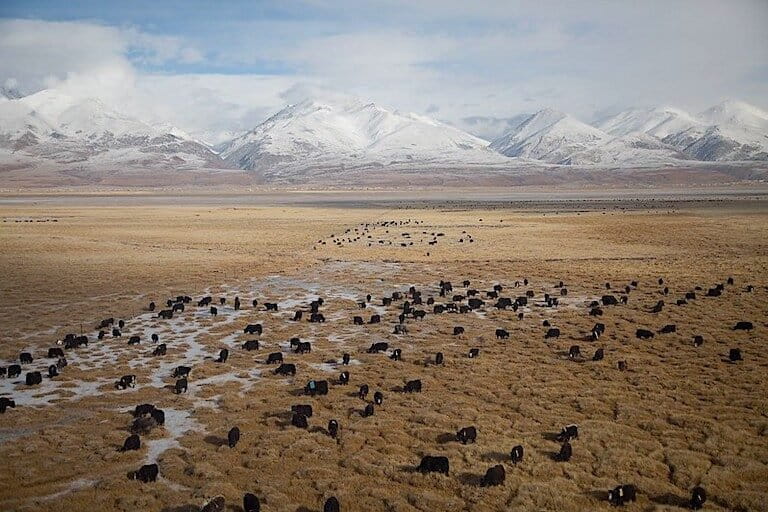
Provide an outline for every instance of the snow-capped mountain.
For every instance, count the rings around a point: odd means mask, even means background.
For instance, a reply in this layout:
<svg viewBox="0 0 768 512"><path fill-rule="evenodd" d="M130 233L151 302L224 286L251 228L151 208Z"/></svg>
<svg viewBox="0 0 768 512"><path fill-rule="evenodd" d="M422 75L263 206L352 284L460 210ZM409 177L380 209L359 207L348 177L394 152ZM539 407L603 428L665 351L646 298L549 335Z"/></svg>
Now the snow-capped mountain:
<svg viewBox="0 0 768 512"><path fill-rule="evenodd" d="M577 152L593 148L609 138L607 134L568 115L552 109L543 109L527 118L518 125L491 143L490 148L506 156L513 157L524 157L554 163L565 163L571 155Z"/></svg>
<svg viewBox="0 0 768 512"><path fill-rule="evenodd" d="M615 136L553 109L544 109L528 117L517 126L492 142L490 147L509 157L525 157L556 164L586 166L624 166L643 167L674 164L678 160L687 158L684 154L653 136L628 129L626 134Z"/></svg>
<svg viewBox="0 0 768 512"><path fill-rule="evenodd" d="M649 109L630 109L595 124L598 128L611 135L618 136L625 136L631 134L644 133L662 139L669 135L677 133L702 124L701 122L682 110L671 107L662 107Z"/></svg>
<svg viewBox="0 0 768 512"><path fill-rule="evenodd" d="M582 150L572 154L565 160L560 162L569 165L592 166L641 167L650 167L667 166L680 163L680 161L689 159L686 155L667 144L649 135L641 133L634 133L618 137L605 139L591 148Z"/></svg>
<svg viewBox="0 0 768 512"><path fill-rule="evenodd" d="M178 130L168 127L155 127L109 108L99 100L75 98L55 90L44 90L28 96L12 99L0 99L0 147L15 152L61 163L92 163L100 165L136 165L148 167L161 166L200 166L219 165L219 158L205 145L190 139Z"/></svg>
<svg viewBox="0 0 768 512"><path fill-rule="evenodd" d="M726 101L693 116L679 109L669 108L661 108L644 110L636 109L625 111L600 122L597 126L610 134L620 136L642 133L653 136L683 153L692 159L704 161L727 161L768 160L768 113L747 103L736 101Z"/></svg>
<svg viewBox="0 0 768 512"><path fill-rule="evenodd" d="M474 163L501 162L504 158L488 149L487 142L451 126L420 115L387 110L372 103L364 103L353 98L337 98L321 100L309 99L286 107L247 133L222 146L221 155L229 165L244 169L273 170L289 163L292 168L313 165L327 165L330 161L342 165L361 165L365 164L384 165L401 162L423 164L439 162Z"/></svg>

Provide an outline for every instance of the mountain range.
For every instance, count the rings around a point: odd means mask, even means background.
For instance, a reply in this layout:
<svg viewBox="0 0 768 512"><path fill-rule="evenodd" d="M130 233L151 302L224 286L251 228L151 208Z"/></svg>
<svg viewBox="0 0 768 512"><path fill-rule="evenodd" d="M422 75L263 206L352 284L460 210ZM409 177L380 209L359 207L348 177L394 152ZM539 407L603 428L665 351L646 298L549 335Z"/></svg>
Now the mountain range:
<svg viewBox="0 0 768 512"><path fill-rule="evenodd" d="M135 168L160 170L237 169L255 172L267 180L289 176L295 178L312 169L328 172L353 168L402 168L424 169L478 167L502 169L533 165L616 168L688 166L696 162L768 162L768 113L744 102L726 101L695 115L676 108L629 109L589 124L550 108L509 118L465 118L459 123L464 129L417 114L400 112L348 97L312 98L287 106L250 130L215 148L170 125L159 126L141 121L95 99L75 98L50 88L25 97L12 90L4 89L0 91L0 167L48 165L68 169L112 169Z"/></svg>

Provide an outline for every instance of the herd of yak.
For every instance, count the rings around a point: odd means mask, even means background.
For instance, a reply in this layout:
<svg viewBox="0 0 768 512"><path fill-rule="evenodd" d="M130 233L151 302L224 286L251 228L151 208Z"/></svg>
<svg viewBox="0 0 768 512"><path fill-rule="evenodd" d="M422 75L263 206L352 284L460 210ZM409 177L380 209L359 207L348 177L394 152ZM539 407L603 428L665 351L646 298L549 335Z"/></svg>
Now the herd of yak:
<svg viewBox="0 0 768 512"><path fill-rule="evenodd" d="M400 221L392 220L362 223L357 227L347 229L340 235L332 234L326 239L319 239L316 243L315 250L319 246L333 245L340 248L357 244L364 244L368 247L381 246L388 246L409 247L426 245L431 246L437 245L441 239L446 238L446 233L435 231L421 231L412 233L408 231L402 231L403 228L410 226L417 227L424 222L409 219ZM465 229L455 241L460 244L467 243L474 243L474 238Z"/></svg>
<svg viewBox="0 0 768 512"><path fill-rule="evenodd" d="M492 307L502 310L513 310L521 320L524 308L535 298L542 307L558 306L558 297L547 294L537 298L531 289L514 297L503 297L504 286L498 284L483 292L470 288L471 282L464 280L462 293L455 292L451 282L439 281L439 298L425 297L413 286L406 292L395 292L382 299L382 306L398 311L398 320L394 327L394 334L407 334L407 321L415 319L422 319L429 314L465 313ZM141 435L166 422L164 411L151 404L140 404L133 411L132 433L125 441L121 451L138 450L141 446ZM47 376L54 379L67 364L65 351L87 346L90 340L84 335L69 334L47 351L46 356L56 361L49 366ZM590 316L601 317L604 308L627 302L631 291L639 286L634 281L621 290L618 298L609 292L588 306ZM571 459L573 451L572 441L579 437L579 425L570 424L565 426L556 438L562 448L553 456L556 461L566 463ZM161 319L170 319L194 304L190 296L179 296L166 302L166 308L160 310L153 301L148 308ZM423 473L450 474L450 461L446 456L425 455L416 468ZM607 493L607 500L617 507L636 500L638 490L631 484L621 484ZM696 287L675 303L682 304L696 299L698 295L718 298L728 285L734 286L733 278L728 278L727 282L706 289ZM310 404L296 404L291 407L291 426L306 430L313 412ZM297 310L292 319L300 322L306 313L310 322L325 323L322 297L310 303L307 311ZM97 325L99 341L108 336L119 339L126 324L109 317ZM284 376L296 374L296 365L285 362L283 352L273 352L266 357L266 363L278 365L273 373ZM489 468L481 480L482 487L504 485L506 474L505 465L499 464ZM11 378L20 376L25 365L34 361L31 352L20 353L18 364L0 368L0 376ZM180 365L173 372L175 393L184 393L188 390L191 367ZM145 482L155 482L160 468L154 463L145 465L130 474L130 478ZM329 391L329 382L325 380L310 380L303 388L307 396L326 395ZM706 490L698 486L692 489L689 502L690 509L701 509L707 498ZM370 345L369 353L388 353L391 359L400 360L401 349L391 349L386 341ZM456 433L456 440L464 444L476 442L477 428L469 425ZM361 413L363 417L371 416L384 400L383 392L377 391ZM293 337L289 342L294 354L298 355L312 351L311 343ZM243 499L244 512L260 511L260 498L248 492ZM225 511L224 498L219 495L201 509L207 512ZM205 308L213 315L219 314L213 297L207 296L196 302L198 308ZM519 445L512 448L508 460L512 465L523 464L524 447ZM136 385L136 375L124 375L114 385L121 390ZM419 393L423 389L421 380L410 380L402 388L403 393ZM40 372L26 372L24 383L28 386L40 385L43 377ZM236 425L228 432L227 441L230 448L235 447L240 439L240 430ZM264 331L262 324L247 324L242 332L259 337ZM336 439L341 429L339 420L331 419L327 427L327 434ZM593 326L589 338L597 341L605 332L605 325L598 322ZM340 504L335 496L324 502L324 512L340 511ZM153 355L165 356L166 347L153 333L152 340L155 344ZM381 323L381 316L374 313L366 323L361 316L353 316L353 324ZM560 331L544 320L545 338L558 338ZM0 414L15 406L14 398L0 397ZM731 348L727 358L732 364L743 359L740 348ZM572 345L567 356L572 359L582 359L580 346ZM637 329L636 336L641 339L652 338L656 333L646 329ZM343 370L335 383L342 386L349 383L350 373ZM753 330L752 322L738 321L733 328L737 330ZM370 391L368 385L362 384L357 395L366 401ZM250 340L243 345L244 350L259 349L259 340ZM567 287L561 282L555 286L560 297L568 296ZM373 303L370 294L357 304L361 310ZM439 351L432 359L432 364L443 365L444 355ZM649 310L658 314L665 306L665 301L661 300ZM227 361L229 348L220 350L217 362ZM496 337L503 340L509 337L508 330L496 329ZM664 325L658 333L676 332L676 325ZM470 358L480 357L480 349L472 347L466 355ZM278 303L263 303L266 311L278 311ZM592 357L593 361L604 359L603 349L598 348ZM526 279L514 283L512 290L529 286ZM346 353L341 356L341 366L350 364L350 354ZM660 294L667 295L670 291L659 278ZM692 343L698 347L704 342L703 336L695 335ZM140 344L140 337L128 336L128 345ZM455 326L453 335L463 335L464 327ZM627 361L618 361L618 370L627 370ZM240 298L235 297L234 310L242 308ZM227 298L219 298L219 306L226 304ZM744 291L753 292L753 286L747 286ZM258 301L254 300L250 303L256 309ZM610 283L605 284L606 290L612 290Z"/></svg>

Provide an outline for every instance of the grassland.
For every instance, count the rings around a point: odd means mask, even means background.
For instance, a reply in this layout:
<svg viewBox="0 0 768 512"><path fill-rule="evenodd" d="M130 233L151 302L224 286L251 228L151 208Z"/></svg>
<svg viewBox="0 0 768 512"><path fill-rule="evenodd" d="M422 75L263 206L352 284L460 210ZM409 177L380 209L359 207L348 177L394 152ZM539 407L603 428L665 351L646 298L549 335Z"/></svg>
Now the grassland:
<svg viewBox="0 0 768 512"><path fill-rule="evenodd" d="M768 259L768 207L763 200L716 202L626 202L523 205L403 201L350 207L321 205L212 205L192 200L89 206L89 202L0 204L0 294L3 298L0 358L6 366L25 349L40 357L66 332L89 332L102 317L124 318L127 332L159 332L170 348L165 360L148 357L151 341L129 349L125 339L101 341L101 359L92 358L100 343L79 350L61 376L35 393L9 384L12 394L26 393L29 403L0 415L0 510L197 510L206 499L220 494L236 506L246 491L261 496L264 510L320 510L325 497L336 494L346 511L606 510L605 491L620 483L635 483L641 494L629 510L675 510L698 484L708 489L710 510L764 510L768 494L768 360L765 350ZM373 314L354 303L370 292L378 305L382 296L414 286L433 296L438 280L469 281L481 291L503 282L506 296L531 288L539 298L562 279L570 292L558 308L531 307L521 322L514 313L487 308L483 314L429 315L421 322L410 320L408 336L391 335L396 309L383 310L382 325L352 326L351 316ZM206 293L229 298L217 318L191 307L173 330L146 312L146 303L185 293L198 298ZM131 419L125 410L146 401L172 412L168 427L152 431L140 452L118 453ZM634 279L641 285L629 294L629 305L603 308L607 334L597 342L583 341L594 321L586 304L605 293L607 281L616 294ZM294 335L313 342L312 354L285 356L300 369L295 379L274 377L262 361ZM328 397L308 398L296 394L310 378L336 378L341 352L352 353L351 386L333 386ZM375 234L383 243L328 243L349 229L387 220L412 221L410 225ZM570 463L555 463L550 455L560 447L549 435L572 421L582 426ZM317 295L326 297L326 324L293 323L289 314ZM424 476L412 470L423 454L445 454L451 460L451 476ZM196 358L188 395L173 395L167 367ZM385 404L370 419L359 416L364 404L353 392L363 383L386 394ZM722 297L697 299L682 307L673 301L698 285L706 287L735 278ZM289 426L285 412L295 403L312 403L316 411L308 432ZM125 475L156 455L163 480L141 485ZM244 353L242 326L255 320L265 325L261 351ZM491 489L476 485L487 468L499 462L507 464L507 484ZM403 362L364 352L372 340L403 349ZM573 362L565 354L576 343L588 357L600 346L607 352L604 362ZM633 336L639 326L656 331L671 322L679 332L641 342ZM448 437L468 424L478 426L478 443L462 446ZM141 384L136 390L116 391L109 381L134 372ZM292 305L276 315L249 306L252 298ZM424 381L422 394L405 395L392 391L414 377ZM516 443L525 446L526 460L516 468L504 460ZM244 433L234 450L219 442L233 424ZM739 346L746 356L738 365L722 361L729 348ZM339 443L322 430L332 417L343 427ZM543 340L545 318L564 332L558 340ZM425 364L438 350L446 354L445 368ZM211 360L225 346L233 353L226 365ZM750 333L730 329L740 319L755 323ZM501 326L511 331L510 340L495 340L494 331ZM658 315L647 311L661 298L669 305ZM245 307L237 314L229 307L237 293ZM695 349L690 341L696 333L705 337L705 345ZM464 357L470 347L482 349L478 360ZM526 277L531 285L514 291L511 284ZM436 245L427 245L434 231L445 234ZM452 337L453 325L465 326L466 335ZM661 295L660 276L671 291L668 297ZM629 371L617 371L618 360L627 360ZM414 244L402 248L404 230Z"/></svg>

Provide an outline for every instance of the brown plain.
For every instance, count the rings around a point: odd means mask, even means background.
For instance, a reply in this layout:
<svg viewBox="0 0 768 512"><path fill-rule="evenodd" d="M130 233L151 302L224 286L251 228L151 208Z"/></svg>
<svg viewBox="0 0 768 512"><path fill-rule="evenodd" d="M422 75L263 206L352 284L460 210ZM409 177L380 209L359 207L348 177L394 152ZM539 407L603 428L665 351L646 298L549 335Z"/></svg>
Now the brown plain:
<svg viewBox="0 0 768 512"><path fill-rule="evenodd" d="M262 376L243 397L234 382L211 384L196 395L216 401L214 407L192 409L187 396L149 387L127 395L105 389L104 394L38 408L22 406L0 415L0 510L197 510L207 499L220 494L238 511L244 491L261 497L263 510L318 511L327 496L337 495L344 511L607 510L606 490L624 482L637 485L639 498L628 510L673 510L684 504L696 484L708 489L708 510L765 510L768 499L768 362L767 345L768 210L764 201L674 205L661 209L618 203L608 208L486 207L482 203L353 207L303 206L88 206L84 204L56 205L0 205L1 360L12 361L24 347L38 347L41 354L65 333L90 329L103 317L130 318L144 311L148 302L182 294L200 297L206 288L217 298L224 287L271 275L320 278L328 283L378 291L375 300L410 283L426 289L445 279L486 290L498 281L513 298L512 283L527 276L538 298L563 279L572 298L600 298L608 281L616 290L633 280L641 282L625 306L605 307L606 335L597 342L583 341L595 321L582 301L556 310L536 308L520 322L514 313L487 308L487 315L428 315L424 321L409 321L409 336L393 337L394 308L379 326L363 326L347 348L362 364L350 367L351 386L332 386L328 396L313 398L294 395L311 378L336 378L310 365L342 357L330 337L359 313L353 302L331 301L323 311L345 319L315 327L312 354L286 356L300 368L295 379L272 377L261 362L269 349L245 356L235 344L227 367L202 363L192 378L263 367ZM146 402L189 411L205 431L190 431L158 459L163 481L147 485L125 478L141 465L145 451L118 454L131 416L118 410ZM361 223L408 219L424 222L408 231L446 232L445 241L415 246L317 243ZM265 323L264 341L306 336L309 324L278 321L254 311L253 320ZM554 462L550 455L560 447L550 436L567 423L581 425L571 462ZM684 307L673 302L697 285L707 288L732 276L735 282L721 298L699 298ZM351 395L363 383L385 392L385 403L371 419L359 416L365 402ZM129 372L126 361L116 360L114 366L88 372L66 367L59 379L114 378ZM311 403L315 409L308 432L285 424L284 413L295 403ZM425 454L448 456L451 476L423 475L413 470ZM364 352L375 335L404 350L401 363ZM488 467L505 463L508 477L502 487L480 488L477 483ZM566 350L575 343L589 358L597 347L605 347L605 361L569 362ZM658 329L673 322L679 332L642 342L634 337L636 328ZM478 442L464 446L447 437L469 424L478 427ZM235 450L214 442L236 424L244 434ZM214 356L226 334L211 319L212 330L203 339ZM416 377L425 382L422 394L402 395L391 390ZM339 444L322 432L331 417L342 425ZM564 333L558 340L543 340L545 318ZM522 443L526 457L516 468L508 460L510 449ZM723 361L730 347L740 347L746 360L734 365ZM424 366L437 351L445 352L446 367ZM740 319L754 322L750 333L730 329ZM501 326L511 331L510 340L495 340L494 331ZM661 298L668 304L660 314L647 312ZM664 277L671 295L660 295L659 277ZM470 347L481 348L479 359L465 358ZM453 325L465 326L465 336L451 336ZM705 337L702 348L692 347L695 333ZM617 361L627 360L629 371L617 371ZM475 242L457 242L465 230ZM137 368L140 382L152 369ZM163 438L162 427L148 437Z"/></svg>

